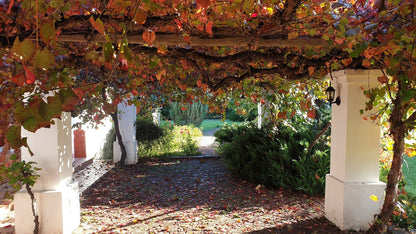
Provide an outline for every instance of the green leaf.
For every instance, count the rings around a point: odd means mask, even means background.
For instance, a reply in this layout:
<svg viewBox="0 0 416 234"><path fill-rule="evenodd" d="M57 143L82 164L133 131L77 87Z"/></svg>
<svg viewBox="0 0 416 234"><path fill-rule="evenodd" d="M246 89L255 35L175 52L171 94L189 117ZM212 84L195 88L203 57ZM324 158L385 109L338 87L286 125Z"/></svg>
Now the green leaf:
<svg viewBox="0 0 416 234"><path fill-rule="evenodd" d="M244 0L243 6L243 10L247 12L251 12L253 10L254 0Z"/></svg>
<svg viewBox="0 0 416 234"><path fill-rule="evenodd" d="M94 28L101 34L104 35L105 33L105 28L103 23L100 18L96 18L98 19L96 20L95 21L92 15L89 19L89 21Z"/></svg>
<svg viewBox="0 0 416 234"><path fill-rule="evenodd" d="M23 144L22 145L21 132L21 126L17 125L13 125L9 127L8 130L6 137L7 141L10 145L11 147L15 149L20 148Z"/></svg>
<svg viewBox="0 0 416 234"><path fill-rule="evenodd" d="M357 44L352 53L350 53L350 55L352 58L356 58L362 54L367 47L367 44L364 42Z"/></svg>
<svg viewBox="0 0 416 234"><path fill-rule="evenodd" d="M38 122L34 116L32 116L27 118L23 121L22 125L25 129L29 131L34 132L38 129Z"/></svg>
<svg viewBox="0 0 416 234"><path fill-rule="evenodd" d="M55 26L50 23L45 23L41 25L40 30L40 34L42 41L46 43L47 44L53 39L54 39L56 32L54 27Z"/></svg>
<svg viewBox="0 0 416 234"><path fill-rule="evenodd" d="M105 62L111 62L113 58L114 53L114 49L112 43L110 42L106 42L104 45L103 51L105 60Z"/></svg>
<svg viewBox="0 0 416 234"><path fill-rule="evenodd" d="M54 65L55 63L55 56L46 48L45 47L42 51L38 51L35 56L34 62L36 66L37 67L43 69L47 69Z"/></svg>
<svg viewBox="0 0 416 234"><path fill-rule="evenodd" d="M416 94L416 90L412 89L410 90L408 90L402 91L402 101L406 103L407 102L408 102L413 98L414 98Z"/></svg>
<svg viewBox="0 0 416 234"><path fill-rule="evenodd" d="M49 121L53 118L55 118L59 117L62 111L62 103L60 98L56 96L52 97L48 97L48 103L42 102L40 103L39 108L39 113L44 120Z"/></svg>
<svg viewBox="0 0 416 234"><path fill-rule="evenodd" d="M17 37L14 42L12 49L12 52L16 58L17 59L23 61L23 62L28 61L32 59L35 53L35 47L31 40L27 39L27 38L22 42L20 42L18 37Z"/></svg>

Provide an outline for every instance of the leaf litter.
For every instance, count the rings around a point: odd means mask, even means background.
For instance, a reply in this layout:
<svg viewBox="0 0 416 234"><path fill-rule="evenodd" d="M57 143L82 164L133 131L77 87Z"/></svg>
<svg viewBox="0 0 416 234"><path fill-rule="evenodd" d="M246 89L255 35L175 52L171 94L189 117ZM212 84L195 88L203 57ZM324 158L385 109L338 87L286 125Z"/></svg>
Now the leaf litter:
<svg viewBox="0 0 416 234"><path fill-rule="evenodd" d="M313 197L289 191L285 189L271 189L232 177L220 159L183 159L181 160L151 160L122 168L116 167L111 170L84 192L81 197L81 225L75 230L74 234L81 233L352 233L341 231L333 224L324 218L324 199L321 195Z"/></svg>

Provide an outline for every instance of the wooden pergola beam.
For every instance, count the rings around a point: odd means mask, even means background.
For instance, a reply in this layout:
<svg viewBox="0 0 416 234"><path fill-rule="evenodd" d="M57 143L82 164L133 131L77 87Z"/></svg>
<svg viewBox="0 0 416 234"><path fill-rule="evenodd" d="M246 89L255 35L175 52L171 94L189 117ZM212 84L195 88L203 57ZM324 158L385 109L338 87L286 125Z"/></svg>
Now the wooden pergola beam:
<svg viewBox="0 0 416 234"><path fill-rule="evenodd" d="M212 47L216 46L233 47L248 47L252 48L261 47L298 47L313 48L328 47L328 42L320 38L306 38L284 39L268 39L249 37L237 37L215 38L202 38L194 36L190 36L190 43L187 42L181 34L157 34L153 45L178 46ZM92 36L83 34L72 34L68 35L58 35L58 41L67 42L75 42L84 43L93 41L98 42L106 42L106 39L100 34ZM148 44L142 38L141 34L136 35L129 35L127 38L129 44ZM112 41L116 41L114 36L110 36Z"/></svg>

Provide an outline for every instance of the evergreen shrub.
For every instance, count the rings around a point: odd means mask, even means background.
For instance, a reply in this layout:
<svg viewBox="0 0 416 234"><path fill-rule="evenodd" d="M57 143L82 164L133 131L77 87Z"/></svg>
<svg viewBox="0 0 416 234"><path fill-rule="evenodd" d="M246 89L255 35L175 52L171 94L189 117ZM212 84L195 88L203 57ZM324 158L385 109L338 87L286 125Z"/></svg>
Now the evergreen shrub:
<svg viewBox="0 0 416 234"><path fill-rule="evenodd" d="M255 183L259 183L271 187L281 187L302 192L311 195L324 192L325 182L325 175L329 173L329 148L326 135L308 152L309 145L320 130L316 125L298 118L296 126L280 123L276 126L266 126L258 130L256 123L247 123L239 125L225 125L214 134L219 145L219 152L232 174L241 178Z"/></svg>
<svg viewBox="0 0 416 234"><path fill-rule="evenodd" d="M170 107L169 112L170 119L171 119L178 125L192 125L197 127L200 126L206 114L208 108L207 105L203 104L199 101L195 101L191 104L186 104L175 102L170 102L169 107Z"/></svg>

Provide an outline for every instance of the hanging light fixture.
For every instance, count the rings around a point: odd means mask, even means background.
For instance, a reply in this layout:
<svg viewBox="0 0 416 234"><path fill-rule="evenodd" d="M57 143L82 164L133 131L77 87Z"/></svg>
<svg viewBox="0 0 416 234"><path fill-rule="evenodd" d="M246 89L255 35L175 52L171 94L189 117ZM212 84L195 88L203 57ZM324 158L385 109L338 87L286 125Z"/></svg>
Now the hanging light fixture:
<svg viewBox="0 0 416 234"><path fill-rule="evenodd" d="M338 105L340 105L341 101L339 96L335 98L335 89L333 88L331 84L330 85L326 90L325 92L327 97L327 101L332 105L332 103L334 103ZM335 101L333 100L335 99Z"/></svg>

